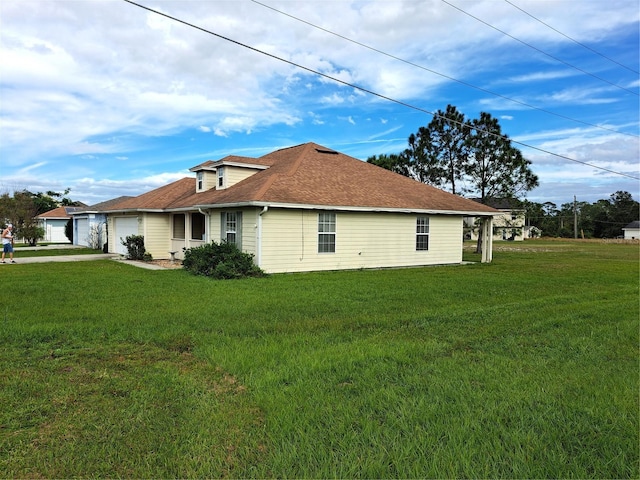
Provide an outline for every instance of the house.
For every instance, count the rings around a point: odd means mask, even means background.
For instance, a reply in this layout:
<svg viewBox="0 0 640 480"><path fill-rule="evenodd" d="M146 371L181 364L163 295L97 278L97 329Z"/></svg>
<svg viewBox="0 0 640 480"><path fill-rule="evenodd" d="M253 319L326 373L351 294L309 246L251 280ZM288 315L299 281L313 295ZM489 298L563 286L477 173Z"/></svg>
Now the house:
<svg viewBox="0 0 640 480"><path fill-rule="evenodd" d="M131 198L130 196L122 196L120 197L87 207L78 209L72 213L73 223L73 244L77 245L90 247L96 249L102 249L107 240L106 224L107 220L107 215L101 211L111 208L111 206Z"/></svg>
<svg viewBox="0 0 640 480"><path fill-rule="evenodd" d="M485 219L483 261L491 262L491 224L493 216L500 213L491 207L443 191L314 143L308 143L278 150L258 158L228 156L216 161L207 161L190 169L196 177L185 178L102 210L107 216L109 252L127 253L121 241L132 234L144 236L146 250L155 258L169 258L171 252L182 259L184 250L213 241L235 242L243 251L254 255L255 263L268 273L453 264L462 263L463 216L473 216Z"/></svg>
<svg viewBox="0 0 640 480"><path fill-rule="evenodd" d="M624 239L640 239L640 221L633 221L627 225L622 229L623 233Z"/></svg>
<svg viewBox="0 0 640 480"><path fill-rule="evenodd" d="M66 225L71 218L72 213L82 208L78 206L61 206L37 216L36 217L40 226L45 230L45 235L43 241L54 243L70 243L70 242L65 233Z"/></svg>
<svg viewBox="0 0 640 480"><path fill-rule="evenodd" d="M525 225L525 210L519 207L516 201L509 199L490 199L483 202L497 210L501 213L493 218L493 240L503 241L519 241L541 235L541 231L535 227L532 228ZM465 240L478 240L478 219L472 215L464 219ZM476 198L474 201L481 203L481 200Z"/></svg>

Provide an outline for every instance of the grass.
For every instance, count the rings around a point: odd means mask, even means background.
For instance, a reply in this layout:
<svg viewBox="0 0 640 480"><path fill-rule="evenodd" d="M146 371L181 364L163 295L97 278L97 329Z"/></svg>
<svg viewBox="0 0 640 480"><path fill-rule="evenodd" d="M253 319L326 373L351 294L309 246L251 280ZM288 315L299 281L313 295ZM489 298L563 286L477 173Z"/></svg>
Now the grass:
<svg viewBox="0 0 640 480"><path fill-rule="evenodd" d="M394 270L309 273L234 281L213 281L179 271L150 271L111 261L16 265L0 294L0 342L0 478L127 477L376 478L459 477L562 478L639 478L639 250L637 245L538 241L496 246L493 264Z"/></svg>

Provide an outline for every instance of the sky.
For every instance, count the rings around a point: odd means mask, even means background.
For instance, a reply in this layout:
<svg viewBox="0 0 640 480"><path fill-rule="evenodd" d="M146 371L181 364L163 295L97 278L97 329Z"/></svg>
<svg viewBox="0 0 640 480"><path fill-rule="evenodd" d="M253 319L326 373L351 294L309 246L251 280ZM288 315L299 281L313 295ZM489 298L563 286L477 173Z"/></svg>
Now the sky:
<svg viewBox="0 0 640 480"><path fill-rule="evenodd" d="M69 198L91 205L123 195L137 195L189 175L191 166L232 155L258 157L283 147L314 142L363 160L373 155L399 153L407 147L407 137L432 121L432 114L452 104L470 120L486 111L499 120L503 132L513 139L539 178L540 186L526 194L527 200L543 203L596 202L624 190L640 201L640 169L639 66L640 8L638 0L374 0L226 0L171 1L135 0L139 4L188 23L184 24L122 0L1 0L0 5L0 193L26 189L33 192L70 190Z"/></svg>

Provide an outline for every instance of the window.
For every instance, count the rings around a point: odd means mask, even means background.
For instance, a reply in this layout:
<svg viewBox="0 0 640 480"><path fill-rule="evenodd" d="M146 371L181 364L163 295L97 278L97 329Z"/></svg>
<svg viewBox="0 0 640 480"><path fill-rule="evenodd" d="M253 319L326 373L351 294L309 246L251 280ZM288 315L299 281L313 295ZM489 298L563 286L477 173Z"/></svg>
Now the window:
<svg viewBox="0 0 640 480"><path fill-rule="evenodd" d="M427 251L429 246L429 217L417 217L416 228L416 251Z"/></svg>
<svg viewBox="0 0 640 480"><path fill-rule="evenodd" d="M185 239L185 214L174 214L173 217L173 238L178 239Z"/></svg>
<svg viewBox="0 0 640 480"><path fill-rule="evenodd" d="M191 214L191 239L196 240L205 240L205 216L199 212L195 212Z"/></svg>
<svg viewBox="0 0 640 480"><path fill-rule="evenodd" d="M218 177L218 187L220 187L220 188L224 187L224 169L221 165L221 167L218 167L217 171Z"/></svg>
<svg viewBox="0 0 640 480"><path fill-rule="evenodd" d="M335 253L336 243L336 213L320 213L318 216L318 253Z"/></svg>
<svg viewBox="0 0 640 480"><path fill-rule="evenodd" d="M196 175L197 183L197 190L199 191L203 190L203 184L204 174L202 171L198 171Z"/></svg>
<svg viewBox="0 0 640 480"><path fill-rule="evenodd" d="M222 212L221 217L221 240L227 242L236 244L240 249L241 247L242 214L241 212Z"/></svg>

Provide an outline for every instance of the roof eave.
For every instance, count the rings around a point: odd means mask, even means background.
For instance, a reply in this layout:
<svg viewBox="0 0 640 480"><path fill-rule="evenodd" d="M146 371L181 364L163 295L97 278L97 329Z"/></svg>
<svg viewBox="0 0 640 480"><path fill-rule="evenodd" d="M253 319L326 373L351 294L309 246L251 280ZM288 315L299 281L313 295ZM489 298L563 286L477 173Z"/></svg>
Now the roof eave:
<svg viewBox="0 0 640 480"><path fill-rule="evenodd" d="M323 205L288 203L257 201L247 201L245 202L233 202L221 204L207 204L195 205L190 209L222 209L226 208L263 207L290 209L323 210L346 211L369 212L406 213L436 214L445 215L484 216L496 216L501 214L501 212L492 212L457 210L427 209L419 208L406 208L369 206Z"/></svg>

